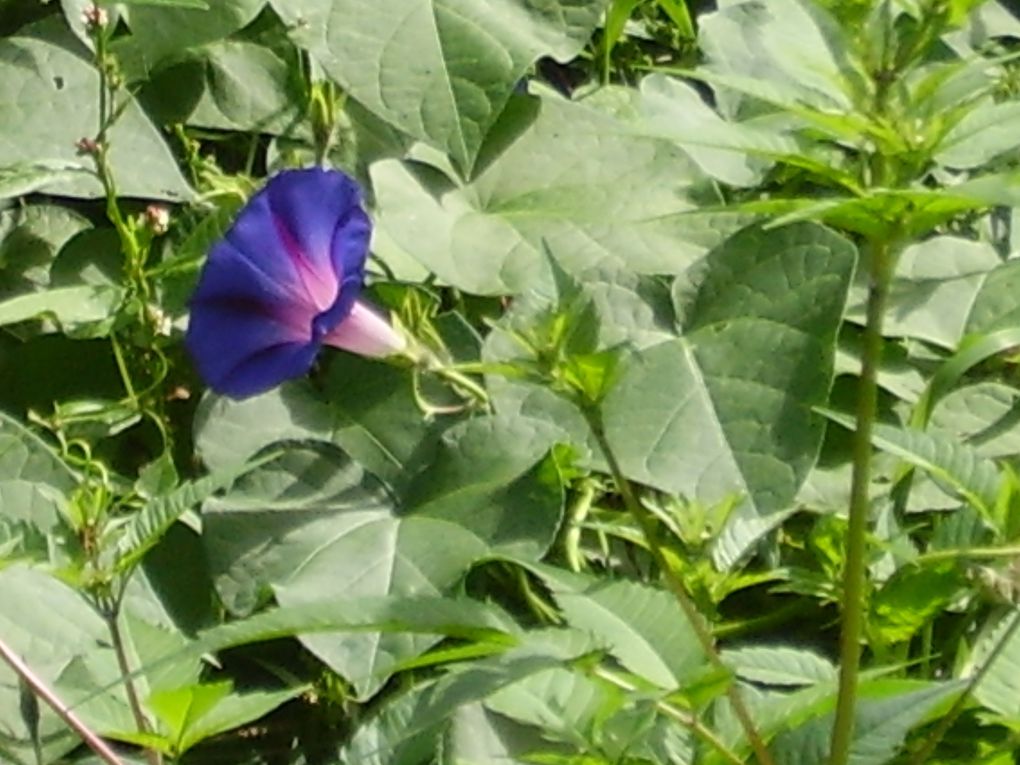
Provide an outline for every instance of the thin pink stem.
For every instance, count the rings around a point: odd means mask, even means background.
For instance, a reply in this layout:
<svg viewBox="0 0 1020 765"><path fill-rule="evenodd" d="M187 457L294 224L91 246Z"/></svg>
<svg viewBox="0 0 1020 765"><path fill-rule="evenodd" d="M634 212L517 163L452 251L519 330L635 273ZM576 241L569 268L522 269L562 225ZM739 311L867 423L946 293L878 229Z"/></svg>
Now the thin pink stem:
<svg viewBox="0 0 1020 765"><path fill-rule="evenodd" d="M117 755L105 742L89 729L21 659L4 641L0 638L0 656L31 689L39 697L71 728L75 731L100 759L109 765L125 765Z"/></svg>

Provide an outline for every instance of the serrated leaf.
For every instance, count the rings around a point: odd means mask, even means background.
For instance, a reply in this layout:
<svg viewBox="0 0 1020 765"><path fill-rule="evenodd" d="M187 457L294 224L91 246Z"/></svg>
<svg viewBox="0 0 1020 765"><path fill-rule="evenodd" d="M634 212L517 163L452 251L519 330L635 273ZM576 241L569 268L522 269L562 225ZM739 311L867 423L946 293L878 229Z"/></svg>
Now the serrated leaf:
<svg viewBox="0 0 1020 765"><path fill-rule="evenodd" d="M471 640L487 640L511 647L518 641L512 635L516 630L505 614L488 605L473 600L423 596L384 597L352 597L339 600L331 596L319 601L281 607L246 618L217 626L202 632L188 650L192 654L201 654L295 635L342 631L361 632L382 630L386 632L451 636Z"/></svg>
<svg viewBox="0 0 1020 765"><path fill-rule="evenodd" d="M232 684L226 681L209 684L198 684L152 693L147 700L147 706L156 714L170 738L178 749L182 748L182 740L189 728L231 692Z"/></svg>
<svg viewBox="0 0 1020 765"><path fill-rule="evenodd" d="M976 667L982 667L989 663L983 676L974 689L974 697L986 707L1012 720L1020 720L1020 615L1015 611L1001 620L995 627L984 634L975 646L972 664Z"/></svg>
<svg viewBox="0 0 1020 765"><path fill-rule="evenodd" d="M830 682L836 679L836 668L830 661L813 651L782 646L750 646L742 648L725 650L722 655L723 660L741 679L773 686L802 686L825 682Z"/></svg>
<svg viewBox="0 0 1020 765"><path fill-rule="evenodd" d="M897 570L870 599L871 615L869 625L886 644L908 641L926 624L942 613L959 592L965 583L964 575L955 562L944 562L940 565L916 566L905 566Z"/></svg>
<svg viewBox="0 0 1020 765"><path fill-rule="evenodd" d="M308 690L308 686L300 686L277 691L269 691L238 693L230 694L218 702L207 712L196 720L186 729L179 746L179 751L183 752L201 742L228 731L236 729L260 719L277 708Z"/></svg>
<svg viewBox="0 0 1020 765"><path fill-rule="evenodd" d="M670 593L647 585L623 580L603 581L542 565L527 567L549 586L568 624L578 630L589 634L631 672L662 688L670 690L682 687L706 666L706 660L692 626Z"/></svg>
<svg viewBox="0 0 1020 765"><path fill-rule="evenodd" d="M133 515L123 529L117 543L117 567L123 570L130 569L154 546L171 526L185 513L218 492L229 488L240 476L266 462L268 458L264 458L229 469L219 471L196 480L186 482L169 493L152 498L138 511Z"/></svg>
<svg viewBox="0 0 1020 765"><path fill-rule="evenodd" d="M473 705L556 669L590 648L589 644L575 640L568 634L566 640L532 641L509 651L496 659L479 661L415 689L385 707L353 736L344 751L347 760L372 765L390 765L416 762L412 753L434 752L437 740L451 713L467 705Z"/></svg>
<svg viewBox="0 0 1020 765"><path fill-rule="evenodd" d="M899 428L881 423L874 423L872 434L872 442L874 446L897 457L943 481L989 518L999 495L1002 478L994 462L979 455L972 447L962 444L943 434ZM825 410L826 417L850 429L855 429L853 417Z"/></svg>
<svg viewBox="0 0 1020 765"><path fill-rule="evenodd" d="M438 765L465 765L469 763L498 762L504 765L526 765L527 755L543 746L541 738L535 730L514 723L510 720L486 709L483 704L475 702L462 705L450 717L448 729L444 732L440 747L443 756Z"/></svg>

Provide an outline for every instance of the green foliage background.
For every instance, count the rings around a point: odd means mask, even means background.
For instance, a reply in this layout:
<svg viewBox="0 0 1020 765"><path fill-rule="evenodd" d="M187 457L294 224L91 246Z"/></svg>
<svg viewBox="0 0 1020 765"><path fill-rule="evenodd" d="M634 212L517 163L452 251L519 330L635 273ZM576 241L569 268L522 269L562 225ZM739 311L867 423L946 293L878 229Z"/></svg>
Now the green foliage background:
<svg viewBox="0 0 1020 765"><path fill-rule="evenodd" d="M1020 520L1018 173L1020 17L1011 3L975 0L250 0L143 0L106 4L107 25L87 24L90 2L0 0L0 639L126 762L394 765L540 762L550 765L1012 763L1020 746L1020 618L1016 613ZM326 351L309 377L240 403L205 392L181 346L189 296L207 251L267 174L316 161L344 169L363 182L374 221L370 294L462 378ZM0 762L22 765L99 760L7 665L0 665ZM840 728L840 630L861 615L862 674L849 695L856 724Z"/></svg>

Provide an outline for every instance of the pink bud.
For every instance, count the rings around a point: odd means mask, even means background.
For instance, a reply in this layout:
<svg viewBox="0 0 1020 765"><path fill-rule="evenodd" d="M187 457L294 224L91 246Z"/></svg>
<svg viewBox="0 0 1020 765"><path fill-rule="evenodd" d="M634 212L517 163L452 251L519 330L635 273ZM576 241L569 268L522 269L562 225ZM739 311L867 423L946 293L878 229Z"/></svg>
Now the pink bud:
<svg viewBox="0 0 1020 765"><path fill-rule="evenodd" d="M94 3L85 8L82 12L82 20L88 30L92 31L105 28L109 22L107 11L98 5Z"/></svg>
<svg viewBox="0 0 1020 765"><path fill-rule="evenodd" d="M170 216L169 210L165 206L154 204L150 204L146 209L144 213L144 218L146 223L153 232L158 235L165 234L169 228Z"/></svg>
<svg viewBox="0 0 1020 765"><path fill-rule="evenodd" d="M86 154L93 155L99 152L100 146L96 140L88 137L84 137L75 142L75 147L80 154Z"/></svg>

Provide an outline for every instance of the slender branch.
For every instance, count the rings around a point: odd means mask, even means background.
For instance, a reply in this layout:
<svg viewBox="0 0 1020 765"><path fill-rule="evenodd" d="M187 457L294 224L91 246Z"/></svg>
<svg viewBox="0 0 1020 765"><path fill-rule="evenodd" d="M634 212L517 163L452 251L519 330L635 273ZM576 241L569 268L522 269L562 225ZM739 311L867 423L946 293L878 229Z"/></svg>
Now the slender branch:
<svg viewBox="0 0 1020 765"><path fill-rule="evenodd" d="M110 339L117 367L130 402L133 408L139 408L139 402L124 355L123 351L117 339L115 332L110 332Z"/></svg>
<svg viewBox="0 0 1020 765"><path fill-rule="evenodd" d="M715 646L713 635L687 591L683 581L678 577L656 539L655 520L637 498L630 483L624 475L606 438L598 412L591 407L584 407L582 411L606 461L615 485L621 496L627 510L641 529L653 559L662 573L667 585L679 604L711 663L719 669L728 670ZM735 716L746 736L759 765L775 765L735 682L727 686L727 696Z"/></svg>
<svg viewBox="0 0 1020 765"><path fill-rule="evenodd" d="M130 666L118 621L117 610L111 609L104 613L113 648L117 659L119 670L123 679L126 694L137 729L141 734L150 731L149 722L144 712L133 680L133 672ZM154 749L146 748L146 757L150 765L162 765L162 758L159 752Z"/></svg>
<svg viewBox="0 0 1020 765"><path fill-rule="evenodd" d="M697 716L660 699L655 701L655 707L659 712L691 730L698 737L717 750L724 759L733 765L744 765L744 761L735 753L710 729L704 725ZM637 690L637 686L605 668L597 665L591 672L594 676L622 690L631 693Z"/></svg>
<svg viewBox="0 0 1020 765"><path fill-rule="evenodd" d="M932 551L920 554L910 562L919 567L931 563L947 560L967 559L982 560L993 560L999 558L1014 559L1020 557L1020 545L1008 545L1000 547L981 547L945 549Z"/></svg>
<svg viewBox="0 0 1020 765"><path fill-rule="evenodd" d="M482 386L466 375L447 367L429 368L429 370L449 383L483 408L488 408L489 404L488 392Z"/></svg>
<svg viewBox="0 0 1020 765"><path fill-rule="evenodd" d="M893 257L888 242L882 241L872 247L869 277L870 281L867 305L867 321L865 329L853 448L853 465L846 546L844 560L839 684L835 717L832 732L829 765L847 765L853 737L865 603L867 534L870 517L869 489L871 480L872 430L877 408L877 374L882 348L882 326L887 299Z"/></svg>
<svg viewBox="0 0 1020 765"><path fill-rule="evenodd" d="M125 765L109 745L91 730L21 659L4 641L0 638L0 656L37 696L43 700L82 740L106 765Z"/></svg>

